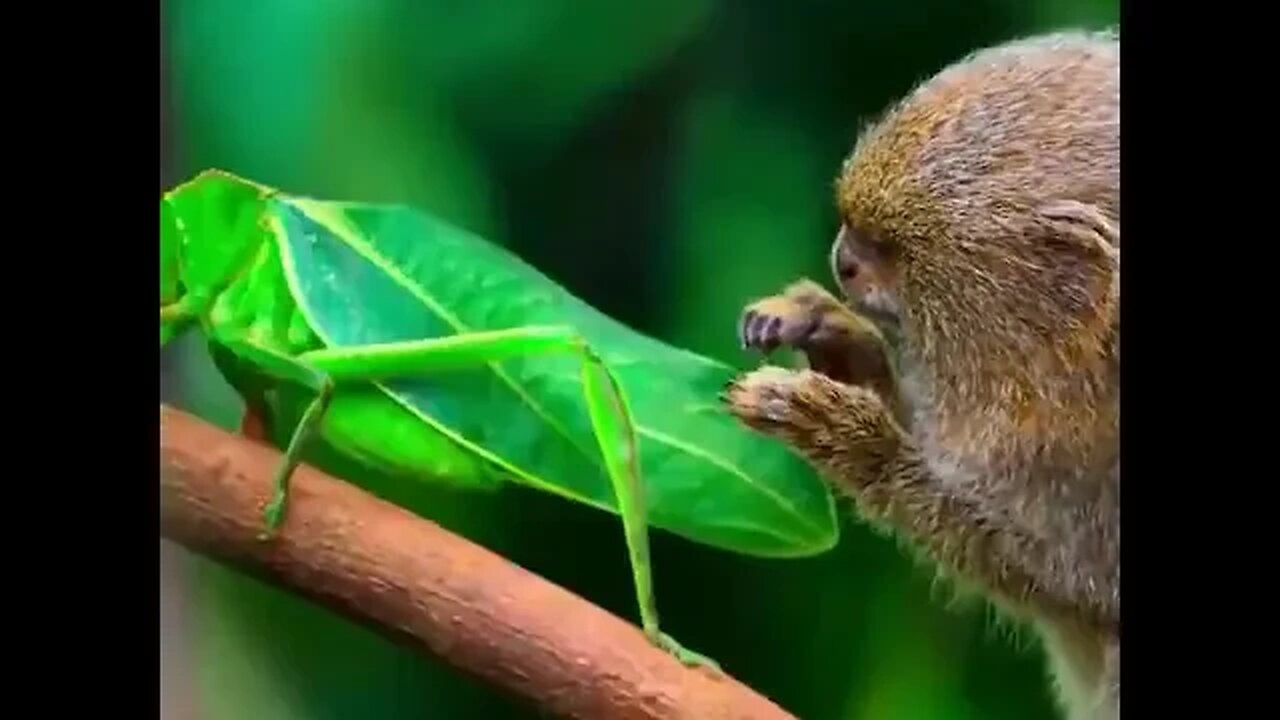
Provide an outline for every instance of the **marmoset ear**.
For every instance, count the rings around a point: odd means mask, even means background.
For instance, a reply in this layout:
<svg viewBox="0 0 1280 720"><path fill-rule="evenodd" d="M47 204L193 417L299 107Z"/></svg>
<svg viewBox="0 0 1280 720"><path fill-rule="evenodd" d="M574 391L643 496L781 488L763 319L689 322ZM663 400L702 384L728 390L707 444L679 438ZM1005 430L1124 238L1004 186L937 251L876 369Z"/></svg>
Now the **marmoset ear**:
<svg viewBox="0 0 1280 720"><path fill-rule="evenodd" d="M1040 207L1038 213L1047 231L1045 242L1061 260L1059 278L1063 283L1059 286L1067 295L1067 300L1083 301L1084 307L1093 308L1102 313L1107 321L1113 320L1119 314L1120 294L1120 227L1093 205L1075 201L1057 201Z"/></svg>

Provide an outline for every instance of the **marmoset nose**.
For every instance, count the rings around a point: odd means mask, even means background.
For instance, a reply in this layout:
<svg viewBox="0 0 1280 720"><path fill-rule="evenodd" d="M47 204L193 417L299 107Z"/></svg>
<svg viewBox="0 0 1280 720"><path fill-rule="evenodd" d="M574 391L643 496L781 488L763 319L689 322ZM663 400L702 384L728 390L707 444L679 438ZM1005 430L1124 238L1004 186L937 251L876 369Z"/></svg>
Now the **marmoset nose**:
<svg viewBox="0 0 1280 720"><path fill-rule="evenodd" d="M838 280L846 282L851 281L857 276L859 269L859 264L857 260L849 250L845 241L846 230L842 228L832 248L832 268Z"/></svg>

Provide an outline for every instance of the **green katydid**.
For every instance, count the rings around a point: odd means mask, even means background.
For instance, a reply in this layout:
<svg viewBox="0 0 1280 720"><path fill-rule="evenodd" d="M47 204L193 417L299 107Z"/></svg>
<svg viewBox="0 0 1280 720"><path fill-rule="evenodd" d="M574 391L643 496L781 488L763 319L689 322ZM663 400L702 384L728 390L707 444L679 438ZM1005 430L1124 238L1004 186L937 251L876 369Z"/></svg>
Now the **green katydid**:
<svg viewBox="0 0 1280 720"><path fill-rule="evenodd" d="M727 415L715 398L734 368L638 334L588 306L503 249L409 207L323 201L291 195L224 172L207 171L163 195L161 205L161 346L191 325L202 329L222 373L251 408L291 430L265 519L268 532L283 520L289 475L317 441L371 468L416 479L484 488L507 479L618 514L622 519L643 629L649 639L687 663L712 662L683 648L659 629L648 554L648 524L719 548L766 557L808 556L831 548L838 539L833 498L808 465L780 444L751 433Z"/></svg>

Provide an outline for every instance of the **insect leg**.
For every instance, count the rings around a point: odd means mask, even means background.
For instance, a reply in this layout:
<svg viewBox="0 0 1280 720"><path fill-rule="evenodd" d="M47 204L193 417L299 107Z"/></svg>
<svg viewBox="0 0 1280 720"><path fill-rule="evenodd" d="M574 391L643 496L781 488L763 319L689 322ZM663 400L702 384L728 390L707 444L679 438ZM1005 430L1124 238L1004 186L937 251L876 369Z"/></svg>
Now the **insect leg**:
<svg viewBox="0 0 1280 720"><path fill-rule="evenodd" d="M685 648L672 637L660 630L653 582L649 548L647 510L633 418L621 385L599 356L582 340L573 343L581 359L584 395L594 430L609 472L623 525L644 632L651 641L687 665L719 666L713 659Z"/></svg>
<svg viewBox="0 0 1280 720"><path fill-rule="evenodd" d="M233 353L256 366L269 375L282 381L297 384L317 394L307 407L293 433L281 463L273 479L273 498L265 509L266 529L265 538L274 532L282 521L287 498L288 482L301 458L302 451L310 437L317 431L332 398L335 383L329 375L304 362L238 337L219 337L219 341Z"/></svg>
<svg viewBox="0 0 1280 720"><path fill-rule="evenodd" d="M565 326L533 326L496 331L477 332L426 340L351 347L327 348L302 354L300 359L338 382L383 380L543 353L569 353L581 361L584 398L623 523L644 632L651 641L687 664L716 666L715 661L686 649L659 629L650 563L646 510L634 422L621 387L613 373L573 328Z"/></svg>

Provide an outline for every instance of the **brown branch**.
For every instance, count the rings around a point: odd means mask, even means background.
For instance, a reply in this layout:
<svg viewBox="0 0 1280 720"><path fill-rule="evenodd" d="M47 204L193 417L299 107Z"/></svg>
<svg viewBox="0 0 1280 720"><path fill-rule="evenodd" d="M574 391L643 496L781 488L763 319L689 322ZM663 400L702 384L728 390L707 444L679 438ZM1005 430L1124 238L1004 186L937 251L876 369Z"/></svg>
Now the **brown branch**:
<svg viewBox="0 0 1280 720"><path fill-rule="evenodd" d="M262 513L280 454L271 448L234 436L189 415L161 405L161 534L195 551L258 572L299 593L364 622L371 623L558 716L585 720L732 719L786 720L792 716L729 676L685 666L654 646L632 625L493 553L411 513L309 467L300 466L291 481L289 515L273 540L261 541Z"/></svg>

